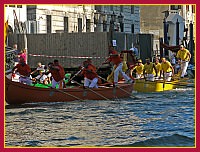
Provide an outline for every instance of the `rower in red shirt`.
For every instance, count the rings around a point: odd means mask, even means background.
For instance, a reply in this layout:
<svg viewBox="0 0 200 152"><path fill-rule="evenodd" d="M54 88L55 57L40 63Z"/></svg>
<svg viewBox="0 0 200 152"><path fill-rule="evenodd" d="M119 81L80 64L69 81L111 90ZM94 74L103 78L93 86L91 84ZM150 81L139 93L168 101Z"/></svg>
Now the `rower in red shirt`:
<svg viewBox="0 0 200 152"><path fill-rule="evenodd" d="M130 77L126 75L124 71L122 69L123 65L122 60L120 56L116 50L115 51L113 47L111 47L109 51L110 55L108 59L107 59L105 63L107 63L112 62L115 66L116 68L114 70L114 86L117 86L118 84L118 79L119 73L121 73L123 77L126 81L128 83L132 83L133 81Z"/></svg>
<svg viewBox="0 0 200 152"><path fill-rule="evenodd" d="M98 83L98 76L96 72L96 67L89 62L88 61L84 61L83 64L84 68L82 72L82 73L84 76L84 87L93 88L98 88L97 81Z"/></svg>
<svg viewBox="0 0 200 152"><path fill-rule="evenodd" d="M14 77L16 72L18 72L20 74L19 81L20 83L24 83L28 85L31 85L32 81L31 82L30 76L31 70L28 64L26 64L24 58L22 57L19 58L19 62L12 70L13 72L12 77Z"/></svg>
<svg viewBox="0 0 200 152"><path fill-rule="evenodd" d="M54 60L54 63L49 63L49 72L46 74L51 73L52 75L52 88L56 88L56 85L59 84L59 89L62 89L64 85L63 86L64 82L65 72L63 67L60 65L58 60Z"/></svg>

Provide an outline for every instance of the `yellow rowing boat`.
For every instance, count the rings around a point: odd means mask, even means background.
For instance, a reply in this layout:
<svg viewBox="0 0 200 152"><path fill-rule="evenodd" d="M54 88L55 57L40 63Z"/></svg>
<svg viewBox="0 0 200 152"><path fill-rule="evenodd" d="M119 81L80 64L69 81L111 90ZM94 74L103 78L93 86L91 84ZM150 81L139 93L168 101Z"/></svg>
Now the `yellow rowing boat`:
<svg viewBox="0 0 200 152"><path fill-rule="evenodd" d="M177 84L178 80L176 80L168 82L166 80L166 82L162 80L151 81L147 81L144 79L135 79L135 81L133 87L135 91L142 92L158 92L170 90L174 89L176 84Z"/></svg>

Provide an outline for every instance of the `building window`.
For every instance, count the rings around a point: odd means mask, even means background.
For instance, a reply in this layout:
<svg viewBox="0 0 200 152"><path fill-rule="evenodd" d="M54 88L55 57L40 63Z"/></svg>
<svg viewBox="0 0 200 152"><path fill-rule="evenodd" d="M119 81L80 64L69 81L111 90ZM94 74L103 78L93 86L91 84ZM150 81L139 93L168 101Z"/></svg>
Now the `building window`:
<svg viewBox="0 0 200 152"><path fill-rule="evenodd" d="M17 8L22 8L22 5L17 5Z"/></svg>
<svg viewBox="0 0 200 152"><path fill-rule="evenodd" d="M37 22L35 21L31 21L30 24L30 33L35 33L33 34L37 33Z"/></svg>
<svg viewBox="0 0 200 152"><path fill-rule="evenodd" d="M121 4L120 8L120 12L123 12L123 6Z"/></svg>
<svg viewBox="0 0 200 152"><path fill-rule="evenodd" d="M78 18L78 32L82 32L82 18Z"/></svg>
<svg viewBox="0 0 200 152"><path fill-rule="evenodd" d="M46 23L47 21L47 33L51 33L51 15L47 15L46 18L47 18Z"/></svg>
<svg viewBox="0 0 200 152"><path fill-rule="evenodd" d="M186 5L186 11L189 11L189 5Z"/></svg>
<svg viewBox="0 0 200 152"><path fill-rule="evenodd" d="M95 9L97 12L101 12L101 7L103 6L99 5L95 5Z"/></svg>
<svg viewBox="0 0 200 152"><path fill-rule="evenodd" d="M124 23L120 23L120 28L121 32L124 32Z"/></svg>
<svg viewBox="0 0 200 152"><path fill-rule="evenodd" d="M131 14L134 14L134 6L131 6Z"/></svg>
<svg viewBox="0 0 200 152"><path fill-rule="evenodd" d="M107 21L103 21L103 32L107 32Z"/></svg>
<svg viewBox="0 0 200 152"><path fill-rule="evenodd" d="M68 17L64 17L64 32L68 32Z"/></svg>
<svg viewBox="0 0 200 152"><path fill-rule="evenodd" d="M113 5L110 6L110 11L113 11Z"/></svg>
<svg viewBox="0 0 200 152"><path fill-rule="evenodd" d="M9 5L9 7L15 7L15 5Z"/></svg>
<svg viewBox="0 0 200 152"><path fill-rule="evenodd" d="M192 13L193 13L197 12L195 10L195 5L192 5Z"/></svg>
<svg viewBox="0 0 200 152"><path fill-rule="evenodd" d="M181 5L171 5L170 9L173 10L177 10L181 9Z"/></svg>
<svg viewBox="0 0 200 152"><path fill-rule="evenodd" d="M131 33L134 33L134 24L132 24L131 27Z"/></svg>
<svg viewBox="0 0 200 152"><path fill-rule="evenodd" d="M86 19L86 32L90 32L90 19Z"/></svg>

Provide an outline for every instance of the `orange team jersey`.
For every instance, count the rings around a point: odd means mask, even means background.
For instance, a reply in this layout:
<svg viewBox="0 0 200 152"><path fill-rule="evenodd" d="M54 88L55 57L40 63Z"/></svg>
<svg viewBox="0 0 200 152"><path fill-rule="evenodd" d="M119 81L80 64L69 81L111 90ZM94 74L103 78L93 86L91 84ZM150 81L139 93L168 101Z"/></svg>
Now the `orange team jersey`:
<svg viewBox="0 0 200 152"><path fill-rule="evenodd" d="M23 67L21 64L17 64L16 66L17 70L18 71L20 75L27 76L29 76L30 72L31 74L31 70L29 66L30 65L25 64Z"/></svg>
<svg viewBox="0 0 200 152"><path fill-rule="evenodd" d="M121 63L122 60L119 55L112 55L109 57L109 61L116 65L119 65L117 64Z"/></svg>
<svg viewBox="0 0 200 152"><path fill-rule="evenodd" d="M94 71L96 71L96 67L92 64L88 64L91 65L93 67Z"/></svg>
<svg viewBox="0 0 200 152"><path fill-rule="evenodd" d="M96 67L94 65L90 64L89 64L87 68L84 68L84 71L83 69L82 73L84 76L85 77L91 80L93 80L93 79L98 77L98 76L96 72Z"/></svg>
<svg viewBox="0 0 200 152"><path fill-rule="evenodd" d="M65 73L64 69L61 65L57 65L59 66L55 66L59 68L59 70L55 69L51 69L50 71L52 75L52 76L56 82L58 82L63 79L64 79L65 75Z"/></svg>

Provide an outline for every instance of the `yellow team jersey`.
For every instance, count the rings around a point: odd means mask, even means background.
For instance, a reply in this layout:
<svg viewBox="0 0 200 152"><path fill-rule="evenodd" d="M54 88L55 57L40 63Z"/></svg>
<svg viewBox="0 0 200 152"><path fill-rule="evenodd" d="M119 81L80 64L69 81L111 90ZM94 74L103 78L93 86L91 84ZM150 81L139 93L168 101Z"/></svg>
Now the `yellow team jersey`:
<svg viewBox="0 0 200 152"><path fill-rule="evenodd" d="M166 63L161 63L161 69L165 72L171 72L172 71L171 67L171 63L168 61L164 62Z"/></svg>
<svg viewBox="0 0 200 152"><path fill-rule="evenodd" d="M142 74L143 73L144 65L142 64L140 65L135 66L133 70L136 69L136 73L138 74Z"/></svg>
<svg viewBox="0 0 200 152"><path fill-rule="evenodd" d="M155 72L153 67L153 63L151 61L149 65L147 64L144 65L144 69L147 74L154 74Z"/></svg>
<svg viewBox="0 0 200 152"><path fill-rule="evenodd" d="M126 72L128 69L128 65L127 67L126 61L121 62L123 63L122 70L124 72Z"/></svg>
<svg viewBox="0 0 200 152"><path fill-rule="evenodd" d="M184 61L189 61L189 58L188 53L191 53L186 49L182 50L179 50L177 54L177 58L179 58Z"/></svg>
<svg viewBox="0 0 200 152"><path fill-rule="evenodd" d="M154 63L156 70L157 70L157 75L160 75L160 70L162 70L161 67L161 63L157 63L157 64ZM154 72L154 76L156 73L156 72Z"/></svg>

